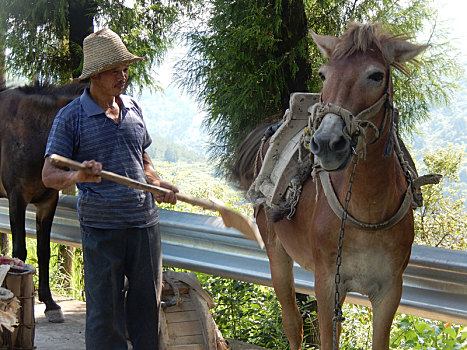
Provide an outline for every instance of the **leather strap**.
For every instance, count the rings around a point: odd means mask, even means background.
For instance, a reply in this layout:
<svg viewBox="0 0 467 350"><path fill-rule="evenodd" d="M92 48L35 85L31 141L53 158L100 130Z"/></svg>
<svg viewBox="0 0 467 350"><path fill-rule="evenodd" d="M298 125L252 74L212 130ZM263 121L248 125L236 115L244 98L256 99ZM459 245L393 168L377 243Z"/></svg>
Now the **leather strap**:
<svg viewBox="0 0 467 350"><path fill-rule="evenodd" d="M409 184L403 201L396 213L389 219L379 223L373 224L360 221L348 213L347 214L347 221L354 227L367 231L376 231L391 228L403 219L412 205L412 189L410 184ZM330 180L329 173L325 171L321 171L319 174L322 186L329 205L335 214L342 220L344 209L335 192Z"/></svg>

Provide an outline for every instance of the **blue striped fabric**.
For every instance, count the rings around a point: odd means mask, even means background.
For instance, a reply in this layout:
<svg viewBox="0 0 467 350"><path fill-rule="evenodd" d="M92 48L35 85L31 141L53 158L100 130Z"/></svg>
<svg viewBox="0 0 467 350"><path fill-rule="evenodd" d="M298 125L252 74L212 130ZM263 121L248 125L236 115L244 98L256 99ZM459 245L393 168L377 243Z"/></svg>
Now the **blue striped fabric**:
<svg viewBox="0 0 467 350"><path fill-rule="evenodd" d="M142 182L146 182L142 160L143 150L150 146L151 140L144 122L141 109L131 97L124 95L119 95L123 106L118 124L104 114L103 110L93 101L87 88L80 97L76 99L60 110L54 121L46 147L45 156L55 153L80 162L93 159L102 163L104 169L133 179ZM158 210L151 193L132 188L103 179L101 183L78 183L78 212L80 222L85 225L97 228L111 228L148 227L158 223Z"/></svg>

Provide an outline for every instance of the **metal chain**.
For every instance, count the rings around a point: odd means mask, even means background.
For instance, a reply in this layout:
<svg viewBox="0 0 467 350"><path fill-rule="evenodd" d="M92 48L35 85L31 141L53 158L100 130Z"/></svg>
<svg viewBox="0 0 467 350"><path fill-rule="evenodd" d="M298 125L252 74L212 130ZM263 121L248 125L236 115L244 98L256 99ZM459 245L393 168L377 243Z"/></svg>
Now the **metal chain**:
<svg viewBox="0 0 467 350"><path fill-rule="evenodd" d="M345 223L347 218L349 204L351 196L351 190L355 177L356 168L358 164L359 160L359 156L354 147L352 147L352 156L353 168L349 180L348 188L345 197L344 211L342 217L337 250L336 263L335 286L335 301L334 306L333 329L333 349L337 350L339 345L338 336L338 324L344 321L345 319L342 314L342 309L340 304L340 300L339 285L341 281L340 268L342 261L342 248L343 244Z"/></svg>

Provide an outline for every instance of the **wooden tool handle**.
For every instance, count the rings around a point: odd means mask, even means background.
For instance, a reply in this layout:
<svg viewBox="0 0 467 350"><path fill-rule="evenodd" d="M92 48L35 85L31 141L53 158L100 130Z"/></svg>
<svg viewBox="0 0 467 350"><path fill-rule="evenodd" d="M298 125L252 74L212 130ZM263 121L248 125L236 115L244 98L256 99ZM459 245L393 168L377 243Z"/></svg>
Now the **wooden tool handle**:
<svg viewBox="0 0 467 350"><path fill-rule="evenodd" d="M245 234L248 238L258 242L261 248L265 246L260 235L258 228L254 222L245 216L233 210L225 204L217 200L207 200L184 194L175 193L177 200L207 209L219 212L224 222L227 227L232 227ZM134 180L108 171L102 170L100 175L104 178L112 181L156 194L167 194L170 190ZM80 163L58 155L53 154L49 157L52 165L60 167L67 167L76 170L83 170L89 173L90 169Z"/></svg>
<svg viewBox="0 0 467 350"><path fill-rule="evenodd" d="M113 172L102 170L101 173L101 177L114 182L150 192L159 195L164 195L170 191L170 190L134 180L124 176L113 173ZM52 154L49 159L54 166L63 167L67 167L76 170L83 170L89 173L90 169L83 165L83 164L67 158L56 154ZM181 193L176 193L177 200L201 207L205 209L214 210L218 210L217 206L213 202Z"/></svg>

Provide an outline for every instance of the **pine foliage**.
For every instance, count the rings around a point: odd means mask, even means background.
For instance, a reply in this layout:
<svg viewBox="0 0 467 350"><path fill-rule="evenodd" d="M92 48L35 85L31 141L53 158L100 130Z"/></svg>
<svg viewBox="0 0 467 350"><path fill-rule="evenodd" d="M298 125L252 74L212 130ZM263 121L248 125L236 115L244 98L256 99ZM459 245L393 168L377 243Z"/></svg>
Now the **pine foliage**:
<svg viewBox="0 0 467 350"><path fill-rule="evenodd" d="M407 33L414 36L429 33L427 40L431 47L419 58L419 64L409 67L412 74L409 78L396 72L394 78L396 107L400 110L400 129L407 134L411 133L417 121L429 119L429 106L448 103L462 70L455 60L456 50L446 40L447 33L436 20L436 13L429 0L415 0L402 3L396 0L364 0L360 1L342 0L276 0L272 1L250 0L209 0L206 24L193 30L187 38L191 48L189 55L178 65L179 83L194 95L206 108L208 115L204 121L211 138L210 157L218 163L220 171L227 174L235 158L238 146L248 133L257 126L267 122L280 120L288 104L290 93L296 91L320 92L321 84L316 74L318 68L324 61L315 45L307 35L308 27L317 33L338 36L343 33L349 21L368 23L380 21L392 33Z"/></svg>
<svg viewBox="0 0 467 350"><path fill-rule="evenodd" d="M213 142L210 148L212 158L227 164L231 162L236 152L236 148L250 130L262 123L275 120L279 120L287 107L290 93L296 91L306 91L310 72L307 60L306 21L302 1L277 0L273 1L260 1L242 0L233 2L224 0L211 1L211 13L205 27L194 30L188 37L191 50L186 60L178 63L179 81L203 103L209 113L204 125L209 129Z"/></svg>
<svg viewBox="0 0 467 350"><path fill-rule="evenodd" d="M0 35L0 48L3 40L8 50L7 70L13 74L42 82L64 83L80 75L82 68L82 45L83 39L97 29L108 27L120 35L130 51L147 59L140 64L131 66L132 84L140 88L155 85L151 70L152 64L160 63L171 44L176 30L175 24L188 12L192 5L201 0L176 0L165 2L154 0L133 0L130 7L122 0L116 1L94 0L10 0L0 11L0 23L7 23L4 36Z"/></svg>

